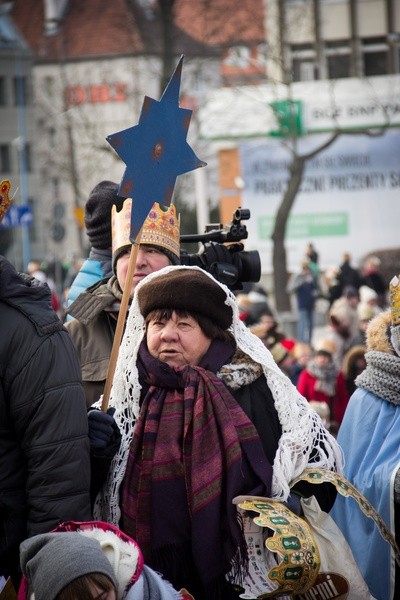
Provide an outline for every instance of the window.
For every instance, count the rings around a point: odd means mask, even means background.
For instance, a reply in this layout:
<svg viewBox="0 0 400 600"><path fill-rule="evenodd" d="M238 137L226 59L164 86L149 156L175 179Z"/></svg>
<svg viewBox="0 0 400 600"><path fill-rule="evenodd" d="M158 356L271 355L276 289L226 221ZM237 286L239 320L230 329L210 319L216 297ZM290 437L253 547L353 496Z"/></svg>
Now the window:
<svg viewBox="0 0 400 600"><path fill-rule="evenodd" d="M349 43L345 40L340 40L336 41L332 41L326 42L325 49L325 53L327 64L327 75L329 79L334 79L350 77L351 65L351 55Z"/></svg>
<svg viewBox="0 0 400 600"><path fill-rule="evenodd" d="M29 238L30 242L34 242L38 241L38 237L37 230L36 226L37 220L35 217L35 213L36 205L35 201L33 198L29 197L27 201L28 204L31 209L33 217L32 222L29 228L28 227L29 234Z"/></svg>
<svg viewBox="0 0 400 600"><path fill-rule="evenodd" d="M10 146L6 144L0 144L0 170L2 174L7 173L11 173L11 157Z"/></svg>
<svg viewBox="0 0 400 600"><path fill-rule="evenodd" d="M29 98L28 97L28 93L27 78L18 76L19 77L14 77L13 81L14 87L14 106L27 106Z"/></svg>
<svg viewBox="0 0 400 600"><path fill-rule="evenodd" d="M385 38L367 38L362 40L363 66L363 71L365 76L382 75L388 73L388 47Z"/></svg>
<svg viewBox="0 0 400 600"><path fill-rule="evenodd" d="M49 148L51 149L55 149L56 147L56 131L55 127L51 126L48 128L48 132Z"/></svg>
<svg viewBox="0 0 400 600"><path fill-rule="evenodd" d="M346 55L329 56L327 57L328 77L330 79L335 79L349 77L350 75L350 54Z"/></svg>
<svg viewBox="0 0 400 600"><path fill-rule="evenodd" d="M27 172L31 173L32 171L32 158L31 145L28 143L26 143L25 146L25 152L26 168Z"/></svg>
<svg viewBox="0 0 400 600"><path fill-rule="evenodd" d="M54 78L50 76L46 76L43 80L43 86L44 92L48 99L53 99L54 97Z"/></svg>
<svg viewBox="0 0 400 600"><path fill-rule="evenodd" d="M0 76L0 106L6 106L7 104L7 98L6 81L6 77L2 76Z"/></svg>
<svg viewBox="0 0 400 600"><path fill-rule="evenodd" d="M293 81L304 81L316 79L316 61L315 50L312 44L299 44L291 46L292 66L292 73Z"/></svg>
<svg viewBox="0 0 400 600"><path fill-rule="evenodd" d="M223 63L228 66L244 69L248 66L251 59L250 48L246 46L236 45L238 46L233 46L227 49L226 55L223 60Z"/></svg>
<svg viewBox="0 0 400 600"><path fill-rule="evenodd" d="M59 196L59 179L57 178L52 178L51 180L52 194L54 199L57 200L58 200Z"/></svg>

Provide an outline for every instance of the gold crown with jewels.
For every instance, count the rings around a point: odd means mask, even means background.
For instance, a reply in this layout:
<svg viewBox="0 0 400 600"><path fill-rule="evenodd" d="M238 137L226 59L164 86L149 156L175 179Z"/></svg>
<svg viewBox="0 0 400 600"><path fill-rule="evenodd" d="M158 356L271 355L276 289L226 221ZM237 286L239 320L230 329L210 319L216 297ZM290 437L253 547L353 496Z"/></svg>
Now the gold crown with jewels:
<svg viewBox="0 0 400 600"><path fill-rule="evenodd" d="M171 260L175 264L179 264L180 258L180 220L177 215L175 206L171 204L165 211L160 204L155 202L143 224L140 240L140 244L155 246L165 253ZM132 200L129 198L124 201L122 209L118 212L115 205L112 208L111 222L112 228L112 244L113 264L122 251L131 246L130 235Z"/></svg>

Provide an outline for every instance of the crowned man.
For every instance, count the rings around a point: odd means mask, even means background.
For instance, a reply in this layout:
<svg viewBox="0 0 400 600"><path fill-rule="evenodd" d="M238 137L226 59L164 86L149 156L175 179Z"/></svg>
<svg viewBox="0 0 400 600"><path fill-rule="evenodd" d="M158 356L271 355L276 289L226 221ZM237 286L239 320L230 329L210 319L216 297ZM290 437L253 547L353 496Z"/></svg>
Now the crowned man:
<svg viewBox="0 0 400 600"><path fill-rule="evenodd" d="M113 274L110 279L103 279L82 293L69 308L67 312L75 318L66 325L80 356L83 383L88 407L99 399L104 390L120 305L126 281L131 248L130 233L132 199L126 199L119 213L113 205L112 212L112 266ZM165 211L156 202L144 222L134 270L130 293L132 297L137 284L149 274L169 265L177 265L180 261L180 224L173 204Z"/></svg>

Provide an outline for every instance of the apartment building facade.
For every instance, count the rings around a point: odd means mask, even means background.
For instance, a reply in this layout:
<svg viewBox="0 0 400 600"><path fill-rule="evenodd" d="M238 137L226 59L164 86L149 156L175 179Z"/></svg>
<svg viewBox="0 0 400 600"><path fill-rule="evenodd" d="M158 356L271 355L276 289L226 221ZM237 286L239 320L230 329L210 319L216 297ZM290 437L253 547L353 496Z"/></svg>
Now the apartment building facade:
<svg viewBox="0 0 400 600"><path fill-rule="evenodd" d="M10 15L33 55L32 86L35 114L26 119L37 128L32 164L38 179L29 188L35 212L39 216L30 227L31 237L41 221L45 231L41 254L64 258L72 255L83 256L87 253L87 240L81 226L84 203L92 187L103 179L121 181L125 166L105 140L108 135L135 125L138 121L145 95L158 100L181 55L185 55L181 87L181 105L194 110L187 138L198 155L209 164L214 160L208 156L208 145L198 143L197 124L197 110L208 90L223 86L265 81L265 38L262 0L218 0L212 3L204 1L193 3L182 0L167 3L142 0L115 0L111 3L100 0L87 0L83 3L75 0L15 0L11 5ZM196 184L191 173L178 179L180 196L194 202ZM173 13L166 13L161 7L173 4Z"/></svg>
<svg viewBox="0 0 400 600"><path fill-rule="evenodd" d="M400 195L400 89L399 58L400 4L389 0L288 0L276 2L268 0L266 7L267 57L268 83L259 85L220 89L210 92L201 113L201 136L212 145L219 158L221 220L227 220L238 205L251 209L247 249L259 249L264 273L272 273L273 233L277 213L289 184L293 156L308 155L335 137L335 141L306 164L305 173L287 223L285 244L289 270L297 270L307 242L313 240L320 251L322 269L337 264L344 250L351 252L355 261L360 261L369 251L399 247L396 225L393 219Z"/></svg>

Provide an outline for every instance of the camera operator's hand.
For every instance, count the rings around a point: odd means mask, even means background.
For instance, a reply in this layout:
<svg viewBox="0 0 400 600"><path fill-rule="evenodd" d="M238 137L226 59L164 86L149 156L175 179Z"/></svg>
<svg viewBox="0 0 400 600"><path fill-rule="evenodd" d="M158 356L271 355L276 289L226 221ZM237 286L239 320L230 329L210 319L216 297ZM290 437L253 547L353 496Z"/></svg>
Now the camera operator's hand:
<svg viewBox="0 0 400 600"><path fill-rule="evenodd" d="M233 243L228 246L211 241L204 244L202 249L199 254L206 267L211 267L212 264L217 262L222 263L230 263L235 264L235 253L243 251L244 247L243 243Z"/></svg>
<svg viewBox="0 0 400 600"><path fill-rule="evenodd" d="M198 255L203 265L203 268L215 277L219 281L225 284L232 289L242 289L242 284L238 282L239 274L240 260L237 253L242 251L244 247L242 243L234 243L228 246L211 241L204 244L203 248Z"/></svg>
<svg viewBox="0 0 400 600"><path fill-rule="evenodd" d="M220 242L210 241L203 244L201 251L197 254L189 254L181 250L181 264L189 266L198 266L210 273L218 281L224 284L233 291L238 291L243 289L243 282L254 282L259 281L261 274L261 265L258 251L243 252L244 245L240 242L234 242L227 245Z"/></svg>

